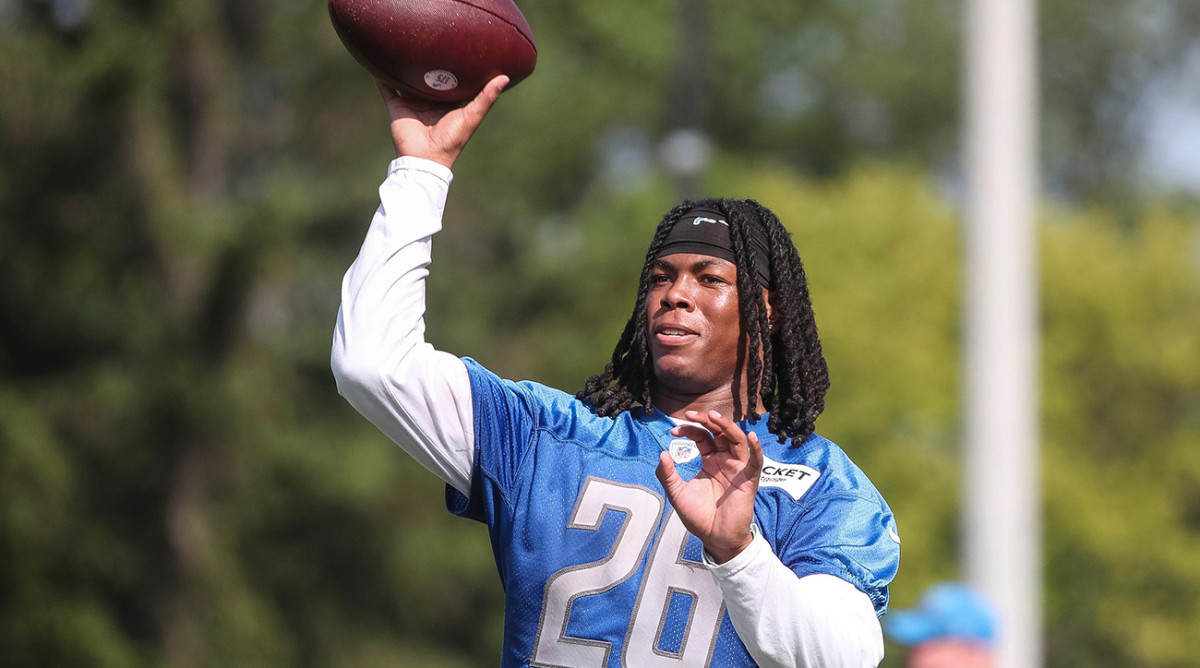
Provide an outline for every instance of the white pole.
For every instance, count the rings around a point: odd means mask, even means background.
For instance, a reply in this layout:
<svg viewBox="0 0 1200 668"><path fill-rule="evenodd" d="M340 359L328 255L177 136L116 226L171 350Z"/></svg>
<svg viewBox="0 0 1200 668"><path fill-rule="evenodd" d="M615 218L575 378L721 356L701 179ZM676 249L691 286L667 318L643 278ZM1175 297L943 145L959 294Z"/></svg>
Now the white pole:
<svg viewBox="0 0 1200 668"><path fill-rule="evenodd" d="M966 242L966 375L964 483L964 539L966 576L993 604L998 615L997 668L1037 668L1042 665L1041 628L1041 581L1038 444L1037 340L1038 318L1035 215L1036 197L1036 29L1034 0L968 0L966 42L966 140L968 191Z"/></svg>

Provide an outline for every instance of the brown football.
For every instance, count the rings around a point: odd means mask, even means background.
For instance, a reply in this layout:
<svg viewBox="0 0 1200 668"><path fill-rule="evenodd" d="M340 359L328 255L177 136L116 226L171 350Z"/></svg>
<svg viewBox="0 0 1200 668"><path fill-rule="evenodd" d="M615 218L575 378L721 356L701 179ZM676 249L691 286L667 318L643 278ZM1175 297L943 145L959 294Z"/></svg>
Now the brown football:
<svg viewBox="0 0 1200 668"><path fill-rule="evenodd" d="M512 0L328 0L328 7L334 28L349 52L377 79L399 91L405 97L414 96L430 102L459 103L471 99L495 76L506 73L510 78L509 89L533 72L537 55L532 33L526 20Z"/></svg>

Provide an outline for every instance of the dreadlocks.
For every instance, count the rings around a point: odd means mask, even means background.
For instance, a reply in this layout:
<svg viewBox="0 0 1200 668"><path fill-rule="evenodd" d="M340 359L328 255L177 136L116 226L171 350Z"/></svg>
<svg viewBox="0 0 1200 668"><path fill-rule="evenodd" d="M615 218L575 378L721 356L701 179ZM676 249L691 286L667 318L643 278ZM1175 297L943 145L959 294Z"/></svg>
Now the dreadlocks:
<svg viewBox="0 0 1200 668"><path fill-rule="evenodd" d="M646 255L633 312L604 371L589 378L576 397L591 402L600 416L615 416L639 404L652 412L651 395L655 380L648 342L647 305L653 261L676 223L690 210L706 206L721 211L730 225L730 235L737 266L737 287L741 326L748 339L748 387L761 389L757 397L751 391L745 413L749 419L759 419L758 401L769 414L768 429L782 440L790 437L796 445L813 433L815 422L824 407L824 395L829 386L827 365L823 357L802 262L789 234L772 212L754 200L707 199L697 202L685 201L668 212L659 225ZM769 323L763 293L750 271L752 267L751 226L756 226L767 236L773 317Z"/></svg>

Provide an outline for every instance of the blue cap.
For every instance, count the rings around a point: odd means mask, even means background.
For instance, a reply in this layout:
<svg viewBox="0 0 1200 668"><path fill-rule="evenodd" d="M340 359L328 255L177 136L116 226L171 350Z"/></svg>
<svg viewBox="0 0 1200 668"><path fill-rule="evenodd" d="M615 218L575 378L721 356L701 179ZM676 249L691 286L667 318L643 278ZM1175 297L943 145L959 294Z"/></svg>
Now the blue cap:
<svg viewBox="0 0 1200 668"><path fill-rule="evenodd" d="M884 628L892 639L901 645L912 646L936 639L953 638L989 645L995 638L994 610L984 598L966 585L955 583L936 584L926 591L915 609L893 611L884 618Z"/></svg>

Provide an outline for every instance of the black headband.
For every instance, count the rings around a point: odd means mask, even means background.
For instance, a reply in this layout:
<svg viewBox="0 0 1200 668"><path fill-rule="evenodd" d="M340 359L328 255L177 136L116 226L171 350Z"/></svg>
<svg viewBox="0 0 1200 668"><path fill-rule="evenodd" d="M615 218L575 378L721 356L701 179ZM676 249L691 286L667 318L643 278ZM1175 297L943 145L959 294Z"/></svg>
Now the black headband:
<svg viewBox="0 0 1200 668"><path fill-rule="evenodd" d="M724 214L712 207L700 206L688 210L675 224L655 256L657 258L676 253L693 253L713 256L737 264L732 245L729 225ZM746 268L762 287L770 289L770 275L766 237L764 231L757 225L748 225L751 247L752 267Z"/></svg>

